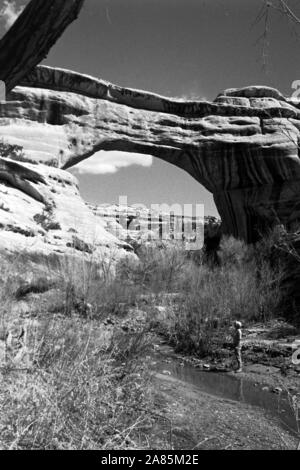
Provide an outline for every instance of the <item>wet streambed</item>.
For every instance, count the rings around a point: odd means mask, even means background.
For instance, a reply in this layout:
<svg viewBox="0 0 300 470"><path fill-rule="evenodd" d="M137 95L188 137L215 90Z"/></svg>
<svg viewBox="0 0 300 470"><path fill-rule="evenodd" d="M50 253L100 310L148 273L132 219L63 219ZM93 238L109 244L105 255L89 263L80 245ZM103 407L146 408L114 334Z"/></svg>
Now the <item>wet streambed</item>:
<svg viewBox="0 0 300 470"><path fill-rule="evenodd" d="M185 383L196 387L203 392L220 398L232 400L252 406L259 407L278 421L284 429L294 433L297 429L295 417L290 403L285 393L276 394L268 390L263 390L261 386L254 383L246 379L241 374L232 375L225 372L217 372L200 370L191 365L181 362L173 355L170 356L171 348L165 346L155 353L154 364L155 370L160 373L168 374Z"/></svg>

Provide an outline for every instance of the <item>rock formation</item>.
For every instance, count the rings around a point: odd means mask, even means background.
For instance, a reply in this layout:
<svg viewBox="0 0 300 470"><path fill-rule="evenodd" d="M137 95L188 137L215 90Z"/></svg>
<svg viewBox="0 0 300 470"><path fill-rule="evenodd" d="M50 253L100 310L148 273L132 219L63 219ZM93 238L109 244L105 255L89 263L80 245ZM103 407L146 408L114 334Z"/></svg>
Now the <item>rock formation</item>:
<svg viewBox="0 0 300 470"><path fill-rule="evenodd" d="M93 215L79 195L77 180L66 171L49 167L49 159L45 159L48 165L38 164L42 159L36 158L36 152L40 155L49 144L57 138L57 127L51 125L51 117L48 125L40 126L34 116L35 111L30 99L24 104L16 102L0 102L2 131L1 152L3 157L2 150L31 140L35 147L27 158L23 153L13 155L5 151L5 158L0 158L0 243L1 251L14 254L24 252L28 254L57 255L65 256L79 254L81 258L92 254L94 262L103 263L127 254L130 247L117 239L105 230L104 223ZM78 15L85 0L32 0L8 32L0 41L0 80L5 81L8 100L10 90L45 57L51 48L67 27ZM15 121L13 116L16 111L20 118Z"/></svg>
<svg viewBox="0 0 300 470"><path fill-rule="evenodd" d="M94 261L102 262L110 251L110 258L117 258L128 253L132 249L125 243L120 241L106 230L104 221L96 218L80 196L76 178L68 172L41 164L37 165L12 162L6 159L0 159L0 247L9 253L23 252L47 255L78 255L82 258L92 256Z"/></svg>
<svg viewBox="0 0 300 470"><path fill-rule="evenodd" d="M217 224L217 219L210 217L192 217L186 214L176 214L169 208L162 206L148 208L143 205L129 206L128 205L88 204L95 216L105 223L105 229L121 240L128 243L136 248L146 245L155 245L160 247L173 246L179 247L187 251L197 251L203 248L204 244L204 232L209 239L208 229L212 227L211 220L214 219Z"/></svg>
<svg viewBox="0 0 300 470"><path fill-rule="evenodd" d="M23 145L28 160L64 169L69 168L100 150L115 150L151 154L186 171L212 193L223 222L225 232L252 242L275 221L289 224L299 218L299 195L300 163L298 155L298 144L300 125L300 111L297 103L285 98L275 89L263 87L251 87L238 90L226 90L213 102L182 102L143 92L118 87L101 80L67 71L39 66L20 81L21 85L8 94L8 101L0 105L0 135L11 143Z"/></svg>
<svg viewBox="0 0 300 470"><path fill-rule="evenodd" d="M43 203L45 201L43 197L38 190L33 187L28 181L35 183L46 183L42 175L26 167L6 159L0 157L0 181L6 183L12 187L17 189L21 191L36 200Z"/></svg>
<svg viewBox="0 0 300 470"><path fill-rule="evenodd" d="M186 171L212 193L223 222L224 231L249 242L255 241L274 221L289 225L299 219L300 202L298 193L300 176L298 148L300 121L299 103L285 98L277 90L266 87L253 87L227 90L219 95L214 102L194 101L182 102L146 92L122 88L94 78L73 72L36 65L45 55L66 27L79 12L84 0L50 1L32 0L16 23L0 43L0 78L5 80L9 91L6 102L0 103L0 136L7 142L24 146L25 161L59 168L63 171L100 150L115 150L150 154L177 166ZM28 194L32 185L25 178L12 181L5 181ZM31 30L34 25L38 28L33 36ZM23 46L14 54L21 42ZM39 164L34 170L39 172Z"/></svg>

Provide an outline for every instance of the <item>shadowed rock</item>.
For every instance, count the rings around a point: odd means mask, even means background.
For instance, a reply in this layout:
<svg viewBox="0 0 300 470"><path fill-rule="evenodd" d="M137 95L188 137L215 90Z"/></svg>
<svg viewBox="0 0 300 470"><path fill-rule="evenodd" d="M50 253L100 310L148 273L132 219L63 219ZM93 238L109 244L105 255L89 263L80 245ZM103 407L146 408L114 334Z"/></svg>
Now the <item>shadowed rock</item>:
<svg viewBox="0 0 300 470"><path fill-rule="evenodd" d="M28 181L36 184L41 183L46 184L46 182L40 174L12 161L7 160L0 158L0 180L1 180L7 183L11 186L19 190L28 195L34 199L40 202L45 202L44 198L39 191L32 186Z"/></svg>

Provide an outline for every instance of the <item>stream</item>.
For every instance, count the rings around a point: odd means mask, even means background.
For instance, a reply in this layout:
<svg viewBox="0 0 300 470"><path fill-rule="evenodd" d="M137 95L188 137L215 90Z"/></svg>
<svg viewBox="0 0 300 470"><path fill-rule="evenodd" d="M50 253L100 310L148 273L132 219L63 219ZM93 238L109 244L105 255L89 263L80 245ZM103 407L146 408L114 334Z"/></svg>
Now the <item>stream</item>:
<svg viewBox="0 0 300 470"><path fill-rule="evenodd" d="M276 394L268 390L264 390L261 386L250 381L237 374L234 376L225 372L204 371L193 366L182 362L174 355L174 351L168 346L160 344L155 352L153 365L157 373L167 374L188 385L198 388L200 391L216 397L226 399L256 407L262 408L268 415L276 419L283 429L294 434L297 430L297 425L294 413L287 397L285 393Z"/></svg>

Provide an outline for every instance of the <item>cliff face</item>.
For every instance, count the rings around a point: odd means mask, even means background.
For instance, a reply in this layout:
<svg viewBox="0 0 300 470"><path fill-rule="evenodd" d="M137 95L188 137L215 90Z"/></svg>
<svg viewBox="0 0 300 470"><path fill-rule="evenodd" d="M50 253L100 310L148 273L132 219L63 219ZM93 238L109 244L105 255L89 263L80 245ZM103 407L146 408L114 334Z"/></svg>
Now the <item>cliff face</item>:
<svg viewBox="0 0 300 470"><path fill-rule="evenodd" d="M166 246L174 246L179 247L187 251L196 251L201 250L209 237L208 233L212 226L212 220L220 228L220 221L213 217L208 217L192 216L185 214L175 214L172 210L162 206L147 208L143 206L111 205L105 204L88 204L94 215L102 221L105 225L105 229L117 237L118 239L128 243L136 248L147 245Z"/></svg>
<svg viewBox="0 0 300 470"><path fill-rule="evenodd" d="M96 218L80 197L77 180L68 172L41 164L17 163L7 159L0 159L0 249L10 253L24 252L29 255L33 254L67 256L77 256L81 259L92 259L96 263L111 262L113 258L117 259L122 256L127 255L131 248L125 243L120 241L106 230L104 222Z"/></svg>
<svg viewBox="0 0 300 470"><path fill-rule="evenodd" d="M115 150L151 154L183 169L213 193L225 232L252 242L275 221L291 223L299 218L300 201L299 196L300 167L298 153L298 145L300 126L300 113L297 103L285 98L276 90L264 87L253 87L237 90L228 90L219 95L214 102L182 102L143 92L117 87L106 82L71 72L39 66L20 81L20 86L8 94L8 102L0 104L0 138L23 146L28 160L66 169L100 150Z"/></svg>

